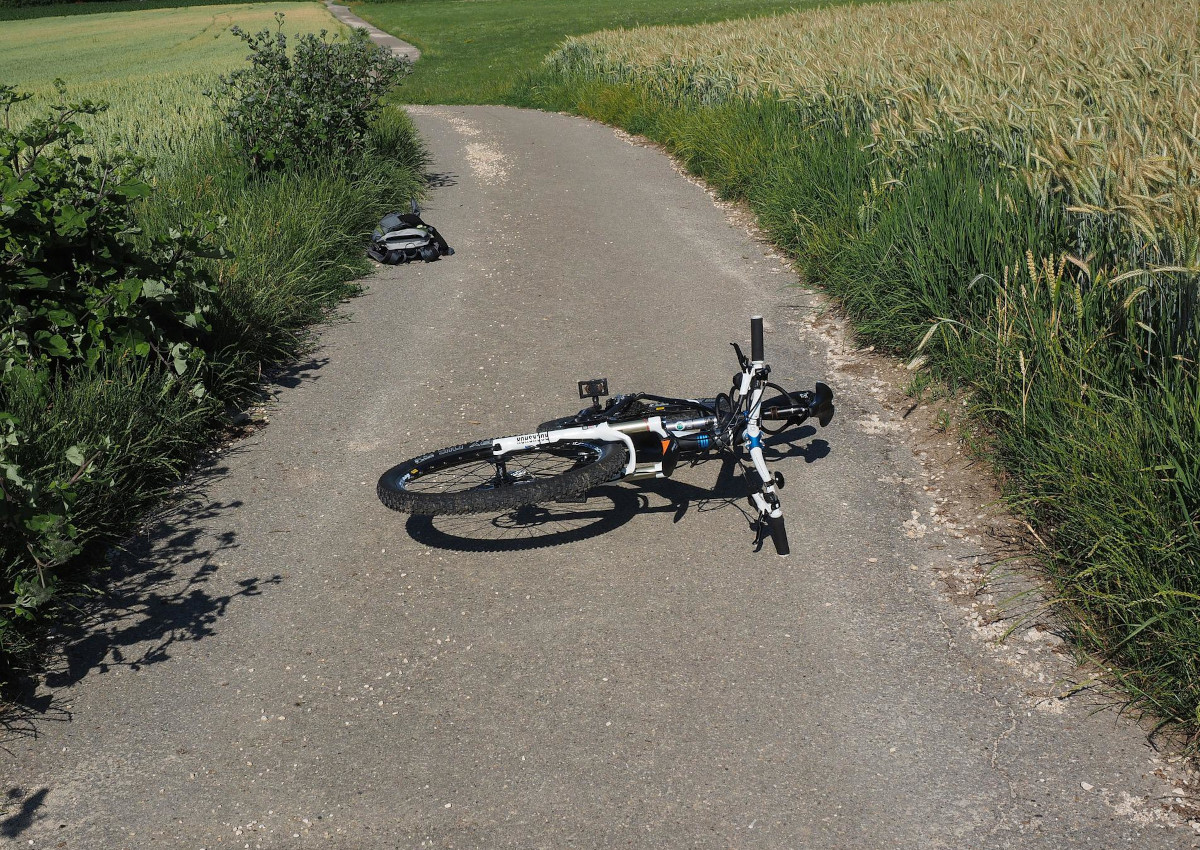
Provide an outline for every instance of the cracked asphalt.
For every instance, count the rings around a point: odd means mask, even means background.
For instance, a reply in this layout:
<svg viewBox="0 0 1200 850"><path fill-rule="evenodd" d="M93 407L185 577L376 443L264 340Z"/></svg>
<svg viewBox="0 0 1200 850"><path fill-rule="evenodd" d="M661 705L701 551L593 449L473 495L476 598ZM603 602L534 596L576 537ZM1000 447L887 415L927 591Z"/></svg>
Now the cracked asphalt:
<svg viewBox="0 0 1200 850"><path fill-rule="evenodd" d="M946 564L971 564L982 552L969 533L935 521L920 462L889 411L829 355L819 299L661 154L584 119L495 107L425 107L412 110L434 154L435 186L425 212L458 253L433 264L383 268L320 336L320 348L276 382L266 424L215 458L114 563L113 610L74 633L40 694L42 712L5 734L0 839L15 847L512 848L1171 848L1195 846L1193 830L1164 810L1173 788L1139 729L1113 711L1046 695L1069 665L1055 654L1053 635L1030 629L1007 651L945 591ZM804 388L826 379L840 396L834 425L776 448L793 557L754 552L737 476L715 462L682 469L670 483L604 486L586 502L496 518L414 521L381 507L374 494L378 473L409 456L476 437L521 432L578 408L576 380L606 376L613 390L710 395L725 388L735 366L727 341L747 339L750 314L767 317L767 354L779 382Z"/></svg>

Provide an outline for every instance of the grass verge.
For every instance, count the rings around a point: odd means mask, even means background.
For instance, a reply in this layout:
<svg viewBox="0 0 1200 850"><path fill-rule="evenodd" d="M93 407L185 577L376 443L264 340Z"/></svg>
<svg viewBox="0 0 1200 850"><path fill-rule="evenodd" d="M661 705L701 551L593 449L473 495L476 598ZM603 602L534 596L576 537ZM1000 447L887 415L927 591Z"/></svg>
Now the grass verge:
<svg viewBox="0 0 1200 850"><path fill-rule="evenodd" d="M104 564L103 549L129 532L221 431L226 413L251 397L262 372L301 353L309 343L311 326L327 318L341 300L357 291L355 280L371 268L362 248L380 217L420 193L425 153L411 121L401 110L386 110L371 127L369 149L357 156L312 160L278 171L257 174L223 142L211 119L197 130L186 128L186 141L158 149L152 172L154 190L136 209L137 224L146 234L183 230L196 215L226 219L219 238L234 258L206 260L216 284L208 316L212 327L205 337L205 395L197 398L169 367L151 357L102 357L93 369L80 366L37 374L34 379L0 383L0 410L12 414L35 439L5 451L27 479L37 484L70 479L76 465L69 458L71 446L97 447L88 475L76 482L69 516L83 553L35 565L16 540L0 539L0 570L7 582L0 589L0 685L16 686L24 673L33 670L49 624L72 615L71 596L85 590ZM164 98L173 91L181 106L191 107L200 90L189 84L191 63L178 51L205 47L185 38L162 58L169 69L154 80ZM14 606L14 576L38 575L46 598L34 604ZM113 106L119 122L133 101L126 99ZM193 9L202 21L212 21L213 13ZM255 7L254 13L271 17L271 7ZM69 53L73 40L64 38L60 47ZM8 614L19 609L30 616L21 619ZM334 28L327 15L319 22Z"/></svg>

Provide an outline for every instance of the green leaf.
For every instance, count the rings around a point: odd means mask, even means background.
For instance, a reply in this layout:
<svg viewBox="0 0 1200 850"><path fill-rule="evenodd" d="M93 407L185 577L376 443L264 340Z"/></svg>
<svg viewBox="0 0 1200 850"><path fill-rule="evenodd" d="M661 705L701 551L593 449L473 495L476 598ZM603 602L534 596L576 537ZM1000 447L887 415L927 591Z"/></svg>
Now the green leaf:
<svg viewBox="0 0 1200 850"><path fill-rule="evenodd" d="M54 530L61 525L63 521L63 517L55 514L38 514L27 519L24 524L28 530L35 532L42 533Z"/></svg>
<svg viewBox="0 0 1200 850"><path fill-rule="evenodd" d="M39 341L51 356L62 357L66 357L70 355L70 350L66 341L60 334L55 334L51 336L41 335L43 337Z"/></svg>
<svg viewBox="0 0 1200 850"><path fill-rule="evenodd" d="M0 464L0 468L4 468L5 478L17 486L23 489L27 487L25 479L20 475L18 467L13 463L8 463L4 464Z"/></svg>
<svg viewBox="0 0 1200 850"><path fill-rule="evenodd" d="M141 287L142 295L151 299L157 299L165 293L167 288L161 281L155 280L144 280Z"/></svg>
<svg viewBox="0 0 1200 850"><path fill-rule="evenodd" d="M70 327L76 324L76 319L74 315L66 310L60 309L53 309L46 311L46 317L55 325L59 327Z"/></svg>

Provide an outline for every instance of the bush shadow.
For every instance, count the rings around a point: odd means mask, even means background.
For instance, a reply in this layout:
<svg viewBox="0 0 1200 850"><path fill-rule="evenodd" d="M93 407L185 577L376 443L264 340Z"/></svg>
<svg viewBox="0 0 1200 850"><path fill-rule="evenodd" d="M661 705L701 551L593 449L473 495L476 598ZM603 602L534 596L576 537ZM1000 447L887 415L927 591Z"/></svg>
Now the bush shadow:
<svg viewBox="0 0 1200 850"><path fill-rule="evenodd" d="M7 838L18 838L33 822L35 813L45 801L50 789L42 788L32 793L27 794L25 790L19 787L12 787L5 792L5 813L11 804L18 804L17 810L0 820L0 836Z"/></svg>
<svg viewBox="0 0 1200 850"><path fill-rule="evenodd" d="M311 383L319 379L321 370L330 362L328 357L309 357L263 375L265 379L262 389L262 397L266 398L275 394L277 387L294 388L303 383Z"/></svg>
<svg viewBox="0 0 1200 850"><path fill-rule="evenodd" d="M119 548L110 549L90 593L69 600L74 616L61 618L49 636L46 668L39 682L31 676L17 682L0 729L8 736L38 737L40 723L49 720L69 722L72 718L60 693L94 672L105 674L117 668L136 670L170 660L177 645L197 642L216 633L217 623L238 600L261 595L267 587L281 583L281 575L239 577L234 583L215 581L224 559L240 546L233 530L213 532L230 513L242 505L241 500L217 501L205 498L204 481L227 472L225 465L215 463L195 474L184 492L174 494L170 507L144 525L140 531Z"/></svg>

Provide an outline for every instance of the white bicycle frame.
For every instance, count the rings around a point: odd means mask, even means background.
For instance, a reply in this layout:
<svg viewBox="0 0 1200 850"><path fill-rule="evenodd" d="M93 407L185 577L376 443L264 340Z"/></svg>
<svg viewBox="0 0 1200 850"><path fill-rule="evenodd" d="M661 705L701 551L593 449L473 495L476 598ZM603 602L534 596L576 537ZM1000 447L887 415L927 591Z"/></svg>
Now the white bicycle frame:
<svg viewBox="0 0 1200 850"><path fill-rule="evenodd" d="M498 457L515 452L566 441L609 442L623 442L627 451L627 462L621 477L633 479L664 476L662 462L639 463L632 434L650 432L667 439L671 436L690 436L716 425L716 417L698 417L671 420L665 424L661 416L652 416L645 419L616 423L604 423L564 428L500 438L493 441L492 454ZM744 435L744 444L761 481L761 488L750 495L762 516L777 519L782 517L775 479L768 468L762 448L761 405L765 381L757 379L767 371L764 360L751 360L742 370L733 400L737 406L741 399L750 397Z"/></svg>
<svg viewBox="0 0 1200 850"><path fill-rule="evenodd" d="M751 361L751 365L742 371L739 397L744 397L750 392L749 410L745 432L745 443L755 469L762 482L761 490L751 493L752 499L762 515L775 519L782 517L782 511L779 501L774 477L768 469L762 446L761 411L761 404L764 387L762 382L755 382L754 378L765 365L763 361ZM735 405L739 399L734 398Z"/></svg>
<svg viewBox="0 0 1200 850"><path fill-rule="evenodd" d="M557 429L496 439L493 443L492 454L499 457L506 454L566 441L608 442L622 442L627 449L627 462L621 477L631 478L664 477L662 462L639 463L636 447L631 435L641 433L653 433L665 440L672 436L690 436L716 424L716 417L701 417L664 422L661 416L653 416L645 419L616 423L605 423Z"/></svg>

